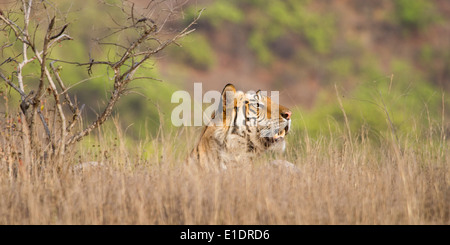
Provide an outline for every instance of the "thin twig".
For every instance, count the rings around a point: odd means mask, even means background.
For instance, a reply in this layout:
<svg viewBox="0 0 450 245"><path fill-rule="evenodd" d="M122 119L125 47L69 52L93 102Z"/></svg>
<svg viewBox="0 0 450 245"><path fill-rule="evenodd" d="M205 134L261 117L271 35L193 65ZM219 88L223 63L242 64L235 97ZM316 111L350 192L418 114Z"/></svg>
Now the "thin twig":
<svg viewBox="0 0 450 245"><path fill-rule="evenodd" d="M0 77L10 86L15 90L21 95L22 99L26 97L26 94L10 80L5 77L2 73L0 73Z"/></svg>
<svg viewBox="0 0 450 245"><path fill-rule="evenodd" d="M144 79L155 80L153 81L163 82L163 81L162 79L158 79L153 77L136 77L131 79L133 80L131 81L137 80Z"/></svg>
<svg viewBox="0 0 450 245"><path fill-rule="evenodd" d="M45 119L45 118L40 110L37 111L42 123L48 138L50 144L51 144L53 152L55 149L55 145L53 141L52 140L51 134L49 128Z"/></svg>
<svg viewBox="0 0 450 245"><path fill-rule="evenodd" d="M202 9L194 20L185 28L171 39L165 42L154 50L149 50L141 60L135 63L126 71L122 75L120 72L120 67L132 56L132 52L145 40L147 39L154 30L154 28L150 29L145 32L133 43L130 46L124 53L119 61L111 65L114 71L114 89L111 94L110 100L102 113L97 118L97 119L86 128L68 139L66 146L70 145L80 140L85 136L98 127L103 124L106 119L110 116L115 105L125 90L127 85L132 79L132 77L137 69L152 55L157 53L180 38L192 32L190 29L197 21L200 17L204 9Z"/></svg>
<svg viewBox="0 0 450 245"><path fill-rule="evenodd" d="M58 37L63 34L63 33L69 24L65 24L58 34L54 35L55 36L50 37L50 40L52 40Z"/></svg>
<svg viewBox="0 0 450 245"><path fill-rule="evenodd" d="M32 109L30 115L30 123L29 128L30 126L31 140L32 145L34 142L35 119L35 113L39 104L39 103L44 91L44 79L46 75L45 73L46 67L46 61L48 46L48 44L50 40L50 35L55 23L55 17L53 17L50 22L48 26L44 41L42 53L42 57L39 57L39 51L38 53L34 47L33 50L35 53L37 58L38 58L41 68L41 73L38 87L37 92L34 97L32 101Z"/></svg>
<svg viewBox="0 0 450 245"><path fill-rule="evenodd" d="M112 66L112 63L108 61L96 61L84 62L68 61L62 60L60 59L48 58L48 60L55 61L63 63L75 65L79 66L83 66L100 65L105 65Z"/></svg>
<svg viewBox="0 0 450 245"><path fill-rule="evenodd" d="M63 91L66 91L66 88L57 70L53 65L53 63L56 61L53 61L49 64L52 70L58 84ZM71 100L69 95L66 93L64 92L60 93L65 95L65 99L69 106L70 110L74 113L75 113L76 109Z"/></svg>

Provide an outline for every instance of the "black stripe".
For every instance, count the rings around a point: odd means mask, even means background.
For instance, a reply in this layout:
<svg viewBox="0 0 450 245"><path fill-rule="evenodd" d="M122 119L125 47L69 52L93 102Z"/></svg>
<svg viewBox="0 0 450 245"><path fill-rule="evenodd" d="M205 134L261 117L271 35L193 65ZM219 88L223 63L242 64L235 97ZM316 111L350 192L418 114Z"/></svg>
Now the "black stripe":
<svg viewBox="0 0 450 245"><path fill-rule="evenodd" d="M196 149L197 151L197 158L200 162L200 157L199 148L198 150L199 146L198 145Z"/></svg>
<svg viewBox="0 0 450 245"><path fill-rule="evenodd" d="M235 114L236 114L233 121L233 126L232 124L233 128L236 126L237 114L237 108L235 105L234 110Z"/></svg>
<svg viewBox="0 0 450 245"><path fill-rule="evenodd" d="M254 151L255 147L253 143L250 139L250 135L247 135L247 152L251 152Z"/></svg>

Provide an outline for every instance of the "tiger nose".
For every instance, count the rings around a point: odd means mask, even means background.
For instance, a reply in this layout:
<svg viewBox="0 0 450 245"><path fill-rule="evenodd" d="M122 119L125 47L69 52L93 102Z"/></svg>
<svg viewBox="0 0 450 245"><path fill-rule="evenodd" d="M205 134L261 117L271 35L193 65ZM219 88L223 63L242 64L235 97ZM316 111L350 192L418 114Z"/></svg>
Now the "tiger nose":
<svg viewBox="0 0 450 245"><path fill-rule="evenodd" d="M291 116L292 112L288 110L289 111L282 112L281 114L284 119L289 120Z"/></svg>

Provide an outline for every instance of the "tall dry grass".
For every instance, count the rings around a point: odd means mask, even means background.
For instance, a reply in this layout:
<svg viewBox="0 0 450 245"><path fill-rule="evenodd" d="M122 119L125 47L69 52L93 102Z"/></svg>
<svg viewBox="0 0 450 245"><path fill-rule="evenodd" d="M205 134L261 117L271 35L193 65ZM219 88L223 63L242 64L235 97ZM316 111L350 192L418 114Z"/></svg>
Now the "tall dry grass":
<svg viewBox="0 0 450 245"><path fill-rule="evenodd" d="M184 166L183 160L197 137L194 130L185 130L171 134L161 134L156 138L144 139L130 149L125 141L124 133L117 128L113 135L108 128L81 144L67 156L64 162L46 162L30 171L20 165L20 155L13 148L20 144L20 138L10 128L1 132L0 191L0 224L450 224L450 207L449 150L447 142L419 137L400 137L396 143L388 137L382 137L378 140L369 140L364 132L354 137L347 133L326 135L313 140L304 133L292 132L288 153L276 157L290 159L296 165L297 170L267 165L270 156L264 156L251 165L217 173L196 172ZM95 161L103 165L81 168L73 167L88 161Z"/></svg>

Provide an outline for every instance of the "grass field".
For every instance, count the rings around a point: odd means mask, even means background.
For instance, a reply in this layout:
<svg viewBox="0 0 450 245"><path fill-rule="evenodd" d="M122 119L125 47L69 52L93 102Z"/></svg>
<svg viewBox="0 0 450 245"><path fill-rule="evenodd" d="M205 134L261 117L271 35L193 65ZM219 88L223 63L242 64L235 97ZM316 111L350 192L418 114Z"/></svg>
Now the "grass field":
<svg viewBox="0 0 450 245"><path fill-rule="evenodd" d="M346 133L325 135L313 139L303 132L291 132L287 153L275 157L290 160L298 169L287 169L266 164L275 156L265 155L253 163L243 163L243 167L216 173L198 172L183 165L183 160L193 145L194 139L198 138L196 130L184 130L171 134L161 134L156 137L147 139L128 147L120 130L104 129L68 153L64 161L45 163L27 170L20 162L20 155L14 150L21 140L10 130L2 131L0 173L0 224L450 224L450 209L449 148L444 135L439 133L439 128L430 128L430 133L424 136L414 132L398 139L380 136L378 140L370 140L365 133L353 134ZM81 169L78 164L93 161L102 164ZM434 132L435 137L429 136Z"/></svg>
<svg viewBox="0 0 450 245"><path fill-rule="evenodd" d="M405 224L450 225L450 100L444 94L449 91L450 46L448 40L449 5L440 0L434 3L398 1L396 5L385 0L375 4L361 4L351 0L345 4L322 1L190 1L148 1L145 5L117 0L99 1L10 1L0 4L0 164L0 225L53 224L300 224ZM197 141L201 129L190 127L172 129L169 119L174 107L174 93L194 86L193 102L206 102L206 89L221 89L227 81L236 81L238 89L280 89L280 103L289 103L293 114L286 152L261 154L254 162L242 162L241 166L218 172L204 172L185 165L185 159ZM292 162L295 167L276 166L270 163L276 159ZM199 101L195 93L197 83L202 83Z"/></svg>

